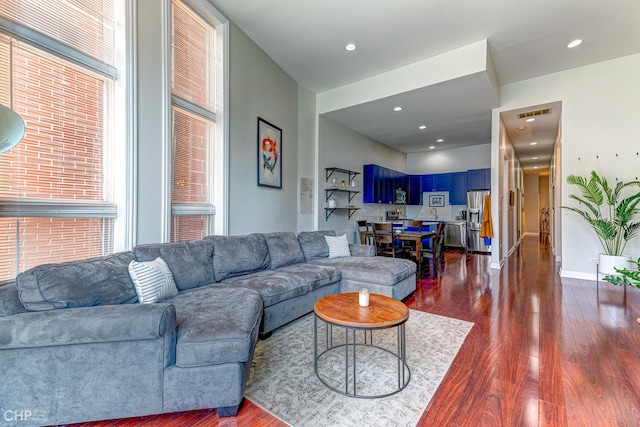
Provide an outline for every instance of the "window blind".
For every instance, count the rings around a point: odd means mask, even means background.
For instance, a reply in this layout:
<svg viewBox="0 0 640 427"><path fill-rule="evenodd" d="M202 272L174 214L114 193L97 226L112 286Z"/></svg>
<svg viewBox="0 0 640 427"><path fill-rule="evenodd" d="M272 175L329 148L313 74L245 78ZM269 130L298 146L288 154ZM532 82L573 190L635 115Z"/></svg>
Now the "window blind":
<svg viewBox="0 0 640 427"><path fill-rule="evenodd" d="M17 37L29 38L31 42L41 44L46 48L50 48L45 40L39 37L45 37L73 50L86 55L104 64L115 65L115 27L114 0L38 0L34 1L18 0L0 0L0 16L6 20L5 27Z"/></svg>
<svg viewBox="0 0 640 427"><path fill-rule="evenodd" d="M25 122L25 136L19 145L0 156L0 281L12 280L18 272L42 263L59 262L113 253L114 224L117 213L112 192L112 165L110 161L114 78L77 58L91 57L93 62L114 65L114 32L113 1L53 0L32 1L0 0L0 101L18 113Z"/></svg>
<svg viewBox="0 0 640 427"><path fill-rule="evenodd" d="M213 187L213 156L215 140L216 96L215 62L216 56L215 39L216 35L215 26L186 4L179 0L172 0L172 49L171 54L172 100L171 183L171 202L172 206L171 229L171 241L179 241L199 239L211 233L211 218L216 213L212 203Z"/></svg>

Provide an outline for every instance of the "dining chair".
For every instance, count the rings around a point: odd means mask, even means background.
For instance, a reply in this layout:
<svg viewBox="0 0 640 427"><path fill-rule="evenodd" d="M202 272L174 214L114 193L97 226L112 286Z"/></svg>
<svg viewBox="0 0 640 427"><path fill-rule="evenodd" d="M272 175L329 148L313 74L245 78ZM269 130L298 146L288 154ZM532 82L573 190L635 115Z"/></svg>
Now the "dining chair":
<svg viewBox="0 0 640 427"><path fill-rule="evenodd" d="M427 267L429 274L432 270L434 278L436 278L442 274L442 269L444 262L444 234L445 222L439 222L437 226L436 232L430 243L423 242L421 252L419 255L421 258L420 264ZM410 254L412 258L416 258L418 254L417 255L413 249Z"/></svg>
<svg viewBox="0 0 640 427"><path fill-rule="evenodd" d="M393 224L389 222L373 222L372 224L376 254L378 256L400 257L404 255L404 251L402 247L395 238L395 234Z"/></svg>
<svg viewBox="0 0 640 427"><path fill-rule="evenodd" d="M360 241L362 241L361 232L369 232L369 225L367 221L368 220L357 220L358 232L358 236L360 239ZM374 245L374 242L372 237L371 236L367 236L364 242L368 245Z"/></svg>
<svg viewBox="0 0 640 427"><path fill-rule="evenodd" d="M446 223L440 222L438 225L436 233L431 248L425 248L421 253L423 266L426 263L429 267L433 266L433 274L434 278L438 278L442 273L444 261L444 229Z"/></svg>

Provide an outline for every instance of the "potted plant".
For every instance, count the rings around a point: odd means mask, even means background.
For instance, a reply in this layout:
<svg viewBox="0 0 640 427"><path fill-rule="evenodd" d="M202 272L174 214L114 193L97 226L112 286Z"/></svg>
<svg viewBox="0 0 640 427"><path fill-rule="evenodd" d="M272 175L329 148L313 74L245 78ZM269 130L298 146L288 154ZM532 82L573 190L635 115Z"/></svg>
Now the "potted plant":
<svg viewBox="0 0 640 427"><path fill-rule="evenodd" d="M579 187L580 195L569 195L569 197L579 202L584 208L568 206L562 207L580 215L591 227L595 231L605 253L599 254L598 265L599 272L611 275L619 274L616 269L621 270L628 266L629 256L624 256L624 252L627 242L637 235L640 230L640 224L635 217L639 211L638 206L640 202L640 190L623 198L623 191L632 187L640 187L640 181L619 182L612 188L604 177L600 176L593 170L589 178L571 174L567 178L567 183Z"/></svg>

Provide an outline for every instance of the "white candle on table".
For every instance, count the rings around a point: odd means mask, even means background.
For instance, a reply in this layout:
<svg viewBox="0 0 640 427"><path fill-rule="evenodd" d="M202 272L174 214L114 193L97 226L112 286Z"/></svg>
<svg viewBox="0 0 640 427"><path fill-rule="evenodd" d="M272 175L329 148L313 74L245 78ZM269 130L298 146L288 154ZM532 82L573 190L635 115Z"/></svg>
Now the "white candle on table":
<svg viewBox="0 0 640 427"><path fill-rule="evenodd" d="M369 292L367 288L361 288L359 292L359 305L365 307L369 306Z"/></svg>

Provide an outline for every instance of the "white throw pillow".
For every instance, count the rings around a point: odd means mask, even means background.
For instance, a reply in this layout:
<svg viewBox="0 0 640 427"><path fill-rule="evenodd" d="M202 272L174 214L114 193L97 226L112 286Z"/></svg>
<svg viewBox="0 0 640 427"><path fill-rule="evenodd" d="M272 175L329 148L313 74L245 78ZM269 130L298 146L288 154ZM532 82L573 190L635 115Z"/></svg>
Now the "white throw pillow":
<svg viewBox="0 0 640 427"><path fill-rule="evenodd" d="M177 295L178 291L171 272L167 264L162 258L158 257L153 261L143 262L131 261L128 267L129 273L134 284L140 304L161 302L170 297Z"/></svg>
<svg viewBox="0 0 640 427"><path fill-rule="evenodd" d="M346 257L351 256L349 245L346 234L340 236L325 236L325 238L329 248L329 258Z"/></svg>

